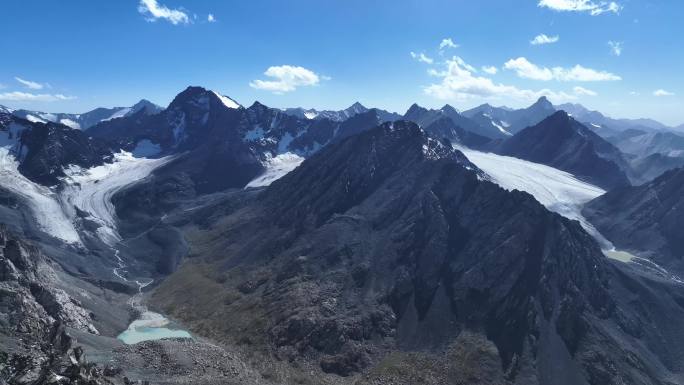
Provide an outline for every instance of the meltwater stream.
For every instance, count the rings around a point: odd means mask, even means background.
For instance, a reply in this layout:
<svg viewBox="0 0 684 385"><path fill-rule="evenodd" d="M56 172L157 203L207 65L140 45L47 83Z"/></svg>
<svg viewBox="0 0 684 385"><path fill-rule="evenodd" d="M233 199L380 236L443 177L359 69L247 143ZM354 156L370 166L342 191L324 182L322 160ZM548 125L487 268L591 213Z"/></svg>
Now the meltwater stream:
<svg viewBox="0 0 684 385"><path fill-rule="evenodd" d="M170 327L171 323L168 319L161 314L154 312L148 310L146 306L142 303L142 290L153 282L152 278L145 281L134 281L138 286L138 294L135 295L128 301L132 308L138 312L139 318L133 321L124 332L120 333L116 338L127 344L135 344L143 341L164 339L165 338L192 338L191 334L185 330ZM124 276L124 268L126 267L117 250L114 255L117 259L118 267L113 269L114 275L127 282L131 281Z"/></svg>

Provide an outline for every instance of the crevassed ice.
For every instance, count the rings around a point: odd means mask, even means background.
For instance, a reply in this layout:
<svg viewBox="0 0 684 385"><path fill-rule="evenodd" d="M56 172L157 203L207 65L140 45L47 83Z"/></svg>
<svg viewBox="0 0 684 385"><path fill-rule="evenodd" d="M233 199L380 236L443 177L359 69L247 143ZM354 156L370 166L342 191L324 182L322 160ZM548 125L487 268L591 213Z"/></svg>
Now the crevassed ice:
<svg viewBox="0 0 684 385"><path fill-rule="evenodd" d="M146 177L155 169L165 164L173 158L167 157L157 159L135 158L132 153L122 151L114 155L114 162L86 169L75 166L71 166L65 170L64 186L60 199L69 218L76 218L75 207L89 214L91 219L100 225L97 231L99 238L109 245L113 245L120 240L116 225L116 217L115 208L111 200L112 196L125 187L137 182Z"/></svg>

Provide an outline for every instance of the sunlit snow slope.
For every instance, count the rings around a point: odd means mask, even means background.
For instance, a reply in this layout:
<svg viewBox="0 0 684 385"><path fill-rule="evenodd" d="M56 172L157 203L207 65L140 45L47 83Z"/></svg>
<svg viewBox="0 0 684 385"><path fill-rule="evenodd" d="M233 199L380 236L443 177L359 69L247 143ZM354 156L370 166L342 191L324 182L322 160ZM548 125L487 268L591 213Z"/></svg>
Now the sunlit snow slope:
<svg viewBox="0 0 684 385"><path fill-rule="evenodd" d="M264 163L266 170L264 173L248 183L244 188L267 186L276 180L282 177L293 170L303 162L304 158L295 154L288 152L269 159Z"/></svg>
<svg viewBox="0 0 684 385"><path fill-rule="evenodd" d="M457 148L474 164L491 177L493 182L508 190L517 190L524 191L532 195L547 208L567 218L579 221L588 232L597 239L603 248L607 250L613 249L613 245L594 228L581 214L582 206L587 202L605 193L603 189L579 180L569 173L544 165L510 157L476 151L465 148Z"/></svg>
<svg viewBox="0 0 684 385"><path fill-rule="evenodd" d="M42 231L68 243L80 243L80 238L71 221L65 214L55 195L51 189L33 182L26 178L17 170L18 163L8 147L0 147L0 186L21 197L35 219L38 227Z"/></svg>

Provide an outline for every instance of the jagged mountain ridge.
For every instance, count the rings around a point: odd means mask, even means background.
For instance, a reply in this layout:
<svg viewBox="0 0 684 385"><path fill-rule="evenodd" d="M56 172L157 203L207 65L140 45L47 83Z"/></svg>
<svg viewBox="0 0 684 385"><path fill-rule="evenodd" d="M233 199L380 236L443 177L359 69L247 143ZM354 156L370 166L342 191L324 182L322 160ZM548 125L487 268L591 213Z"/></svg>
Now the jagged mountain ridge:
<svg viewBox="0 0 684 385"><path fill-rule="evenodd" d="M556 110L546 97L540 97L535 103L526 108L516 110L503 107L496 107L486 104L474 108L463 112L464 116L476 121L482 125L488 122L490 126L502 128L507 132L511 134L515 134L525 128L530 126L534 126L549 116L553 114Z"/></svg>
<svg viewBox="0 0 684 385"><path fill-rule="evenodd" d="M239 203L232 201L205 208L196 218L206 225L204 234L186 232L193 251L191 258L156 291L153 299L163 310L224 342L245 344L248 349L278 356L305 367L313 361L314 370L346 376L363 371L365 380L394 378L401 384L411 375L426 375L410 353L431 361L470 333L470 344L460 345L466 350L443 361L447 372L464 364L467 356L482 354L468 369L486 383L605 384L609 380L666 384L666 379L682 378L681 350L663 351L661 339L666 334L668 343L682 340L682 334L663 326L669 321L649 317L663 310L681 315L683 310L665 299L675 295L657 285L651 289L630 271L606 261L595 241L578 225L546 210L526 193L505 191L479 177L476 169L458 152L431 138L410 122L383 125L329 145L262 192ZM659 291L662 301L640 310L626 290L637 296ZM392 365L405 368L403 372L391 372ZM649 326L658 322L657 332ZM490 359L495 370L486 367Z"/></svg>
<svg viewBox="0 0 684 385"><path fill-rule="evenodd" d="M0 143L9 154L19 162L18 170L28 178L35 182L45 185L55 185L59 183L59 178L64 176L64 169L73 165L86 168L92 167L111 160L112 152L104 143L90 137L81 131L60 124L49 122L45 123L33 122L8 114L0 113Z"/></svg>
<svg viewBox="0 0 684 385"><path fill-rule="evenodd" d="M369 108L366 107L359 102L355 102L349 107L343 110L336 111L334 110L317 110L313 108L305 109L300 107L296 108L287 108L282 110L287 114L295 116L301 119L326 119L338 122L341 122L350 118L358 114L368 112ZM377 109L378 115L383 122L399 120L401 115L381 109Z"/></svg>
<svg viewBox="0 0 684 385"><path fill-rule="evenodd" d="M72 128L86 130L100 122L132 115L141 112L147 115L153 115L160 112L162 108L151 102L145 99L142 99L131 107L98 108L81 114L61 113L49 113L20 109L11 111L15 116L35 122L45 123L50 122L63 124Z"/></svg>
<svg viewBox="0 0 684 385"><path fill-rule="evenodd" d="M450 119L453 125L460 131L466 131L475 135L485 137L490 139L497 139L506 137L505 133L489 123L482 125L466 117L460 113L453 107L447 104L440 109L427 109L416 104L413 104L402 117L406 120L411 121L426 129L436 122L443 120L439 125L444 126L444 118Z"/></svg>

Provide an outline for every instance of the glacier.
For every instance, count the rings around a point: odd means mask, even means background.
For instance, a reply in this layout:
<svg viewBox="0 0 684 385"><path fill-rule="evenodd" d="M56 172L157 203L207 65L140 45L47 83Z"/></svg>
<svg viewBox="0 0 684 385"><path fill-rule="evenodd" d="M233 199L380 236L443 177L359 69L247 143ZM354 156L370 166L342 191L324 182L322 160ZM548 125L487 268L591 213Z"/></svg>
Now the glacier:
<svg viewBox="0 0 684 385"><path fill-rule="evenodd" d="M612 243L603 236L581 213L582 207L585 203L604 194L606 191L598 187L580 180L571 174L548 166L516 158L472 150L464 147L454 146L459 150L474 164L483 171L496 183L506 190L517 190L527 192L548 209L570 219L579 221L583 228L596 239L604 250L614 250Z"/></svg>
<svg viewBox="0 0 684 385"><path fill-rule="evenodd" d="M66 215L62 208L54 191L47 187L38 184L28 179L18 171L19 164L8 146L2 146L0 150L0 186L19 196L28 207L36 221L38 228L42 231L69 244L80 244L80 237L71 220Z"/></svg>
<svg viewBox="0 0 684 385"><path fill-rule="evenodd" d="M120 190L145 178L155 169L169 162L173 157L166 157L155 159L137 158L130 152L122 151L114 155L114 162L86 169L73 165L65 170L64 186L59 198L68 217L72 219L76 218L76 208L89 214L90 218L101 226L96 230L99 238L108 245L112 246L121 240L116 225L116 213L111 198Z"/></svg>

